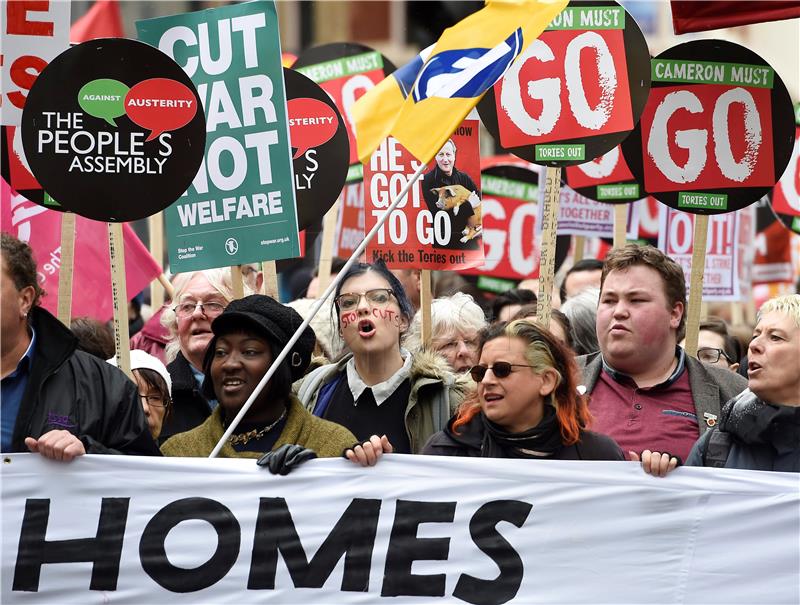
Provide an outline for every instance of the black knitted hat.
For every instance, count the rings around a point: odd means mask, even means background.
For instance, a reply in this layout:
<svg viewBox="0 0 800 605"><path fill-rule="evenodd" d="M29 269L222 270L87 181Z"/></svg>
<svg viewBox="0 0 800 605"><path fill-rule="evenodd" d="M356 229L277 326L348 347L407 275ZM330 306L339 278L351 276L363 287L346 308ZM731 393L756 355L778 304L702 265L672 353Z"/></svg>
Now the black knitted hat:
<svg viewBox="0 0 800 605"><path fill-rule="evenodd" d="M293 309L280 303L268 296L256 294L232 301L223 312L212 322L211 327L215 337L243 328L251 328L277 345L278 350L283 349L304 319ZM316 339L313 329L309 325L302 333L283 363L288 363L293 381L302 378L310 362ZM207 352L206 367L208 367L208 356L212 354L212 341Z"/></svg>

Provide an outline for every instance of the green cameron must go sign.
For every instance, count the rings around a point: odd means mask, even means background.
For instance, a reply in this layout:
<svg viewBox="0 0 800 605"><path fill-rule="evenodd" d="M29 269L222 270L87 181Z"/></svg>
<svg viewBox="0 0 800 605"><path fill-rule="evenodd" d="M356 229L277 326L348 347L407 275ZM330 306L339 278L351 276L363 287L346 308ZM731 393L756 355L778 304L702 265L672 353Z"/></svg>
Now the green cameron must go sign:
<svg viewBox="0 0 800 605"><path fill-rule="evenodd" d="M204 160L189 190L166 210L167 244L172 271L190 271L250 262L296 257L300 255L285 93L282 72L277 15L273 1L257 1L197 12L136 22L139 38L165 52L181 66L195 83L206 113L207 140Z"/></svg>

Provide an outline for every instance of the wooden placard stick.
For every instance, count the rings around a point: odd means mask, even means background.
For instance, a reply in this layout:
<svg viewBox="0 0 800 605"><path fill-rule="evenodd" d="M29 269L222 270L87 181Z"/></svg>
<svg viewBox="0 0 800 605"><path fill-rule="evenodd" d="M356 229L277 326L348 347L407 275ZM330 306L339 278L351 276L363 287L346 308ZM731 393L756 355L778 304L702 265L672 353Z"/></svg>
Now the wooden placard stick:
<svg viewBox="0 0 800 605"><path fill-rule="evenodd" d="M744 324L744 310L743 305L741 301L734 301L730 303L731 315L731 323L736 326Z"/></svg>
<svg viewBox="0 0 800 605"><path fill-rule="evenodd" d="M172 302L174 299L174 288L173 286L164 273L161 273L157 279L163 289L165 297L168 297Z"/></svg>
<svg viewBox="0 0 800 605"><path fill-rule="evenodd" d="M126 285L123 234L123 223L108 223L109 250L111 269L111 277L115 347L117 359L117 365L127 376L133 380L130 364L130 352L128 318L128 303Z"/></svg>
<svg viewBox="0 0 800 605"><path fill-rule="evenodd" d="M685 350L688 355L696 357L698 345L699 325L702 302L703 282L707 244L708 215L697 214L694 218L694 236L688 306L687 314Z"/></svg>
<svg viewBox="0 0 800 605"><path fill-rule="evenodd" d="M163 212L159 212L148 217L149 237L149 251L159 265L162 266L163 260ZM151 282L151 307L155 310L159 309L163 306L165 298L165 292L162 283L160 279Z"/></svg>
<svg viewBox="0 0 800 605"><path fill-rule="evenodd" d="M323 292L327 287L330 282L331 271L335 240L336 226L342 197L341 195L324 216L322 238L318 271L318 292Z"/></svg>
<svg viewBox="0 0 800 605"><path fill-rule="evenodd" d="M75 227L76 215L70 212L66 212L62 214L61 231L61 264L59 269L57 317L66 327L70 328L71 318L74 258Z"/></svg>
<svg viewBox="0 0 800 605"><path fill-rule="evenodd" d="M232 265L230 268L232 290L234 299L240 299L244 297L243 277L240 265Z"/></svg>
<svg viewBox="0 0 800 605"><path fill-rule="evenodd" d="M420 309L422 313L422 322L421 329L422 345L423 349L429 349L431 344L432 336L431 309L432 298L431 277L431 271L427 269L422 269L420 277Z"/></svg>
<svg viewBox="0 0 800 605"><path fill-rule="evenodd" d="M262 267L263 283L262 288L264 294L271 297L276 300L279 300L279 292L276 265L276 261L272 260L262 262Z"/></svg>
<svg viewBox="0 0 800 605"><path fill-rule="evenodd" d="M555 270L555 254L561 180L561 167L548 167L545 172L545 185L542 226L542 241L541 241L539 290L537 304L537 322L545 328L549 327L552 305L552 294Z"/></svg>
<svg viewBox="0 0 800 605"><path fill-rule="evenodd" d="M574 243L573 261L576 263L583 259L585 254L585 246L586 240L585 236L575 236Z"/></svg>
<svg viewBox="0 0 800 605"><path fill-rule="evenodd" d="M614 223L613 246L615 248L620 248L625 246L627 239L627 216L628 204L615 204L614 209Z"/></svg>

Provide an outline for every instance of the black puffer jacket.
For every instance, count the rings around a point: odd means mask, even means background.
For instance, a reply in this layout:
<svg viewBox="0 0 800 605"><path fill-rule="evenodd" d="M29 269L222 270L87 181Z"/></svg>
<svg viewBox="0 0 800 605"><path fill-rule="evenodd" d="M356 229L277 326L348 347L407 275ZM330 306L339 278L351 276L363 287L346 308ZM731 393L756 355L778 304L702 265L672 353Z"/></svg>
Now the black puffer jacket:
<svg viewBox="0 0 800 605"><path fill-rule="evenodd" d="M31 311L30 320L37 337L32 366L15 425L12 442L12 452L28 452L23 440L29 436L37 438L51 430L68 430L81 440L87 453L150 455L161 455L150 435L136 386L122 371L99 359L76 349L77 339L66 327L47 311L35 306Z"/></svg>
<svg viewBox="0 0 800 605"><path fill-rule="evenodd" d="M455 417L449 421L446 429L433 435L424 447L421 453L431 455L474 457L483 457L482 445L484 434L484 425L480 414L476 414L468 423L460 427L457 434L453 431L452 427ZM624 460L623 453L615 441L606 435L582 430L579 443L573 445L560 447L550 459L563 460Z"/></svg>
<svg viewBox="0 0 800 605"><path fill-rule="evenodd" d="M172 435L188 431L202 424L211 415L211 407L198 386L190 365L188 361L181 352L178 352L176 359L166 366L172 380L172 407L170 415L164 423L159 438L159 443L163 444Z"/></svg>

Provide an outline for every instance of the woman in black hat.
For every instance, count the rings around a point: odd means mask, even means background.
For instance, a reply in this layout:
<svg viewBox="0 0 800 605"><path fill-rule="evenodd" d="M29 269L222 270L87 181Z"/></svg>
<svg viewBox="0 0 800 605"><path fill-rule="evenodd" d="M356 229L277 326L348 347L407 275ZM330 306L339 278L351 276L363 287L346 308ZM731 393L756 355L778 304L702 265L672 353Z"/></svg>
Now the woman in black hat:
<svg viewBox="0 0 800 605"><path fill-rule="evenodd" d="M204 395L219 400L219 405L204 423L192 430L173 436L162 445L161 450L167 456L208 456L222 436L229 422L236 416L272 363L302 322L302 318L293 310L266 296L252 295L230 303L211 325L214 334L204 358ZM260 458L266 452L281 453L278 461L273 454L268 464L273 472L287 472L291 465L314 456L303 447L321 457L336 457L355 442L353 434L341 426L313 416L307 412L291 392L292 382L302 377L309 363L315 343L314 331L308 326L219 453L221 457Z"/></svg>

